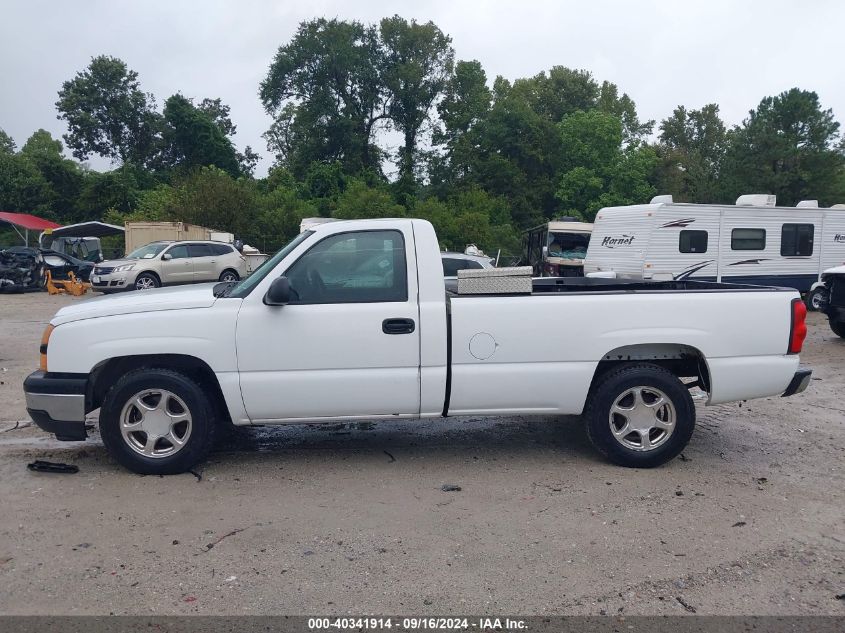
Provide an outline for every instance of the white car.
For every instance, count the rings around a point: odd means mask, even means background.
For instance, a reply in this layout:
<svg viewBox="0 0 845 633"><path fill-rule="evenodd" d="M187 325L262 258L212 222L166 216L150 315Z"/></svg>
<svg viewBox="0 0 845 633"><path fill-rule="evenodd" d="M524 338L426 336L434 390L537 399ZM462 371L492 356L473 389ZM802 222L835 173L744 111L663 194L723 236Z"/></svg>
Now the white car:
<svg viewBox="0 0 845 633"><path fill-rule="evenodd" d="M41 344L41 368L26 379L24 386L30 416L43 429L66 441L85 439L85 414L98 408L101 437L114 458L136 473L181 473L206 457L221 427L342 420L421 418L466 415L538 415L583 414L593 444L614 463L634 467L654 467L678 455L694 433L695 409L689 390L694 386L706 391L708 404L796 393L807 387L811 371L799 367L799 354L806 332L805 307L795 290L702 282L548 278L536 280L533 292L521 295L465 295L446 293L437 238L431 224L421 219L334 221L301 233L255 273L238 284L152 290L74 304L60 309L46 330Z"/></svg>

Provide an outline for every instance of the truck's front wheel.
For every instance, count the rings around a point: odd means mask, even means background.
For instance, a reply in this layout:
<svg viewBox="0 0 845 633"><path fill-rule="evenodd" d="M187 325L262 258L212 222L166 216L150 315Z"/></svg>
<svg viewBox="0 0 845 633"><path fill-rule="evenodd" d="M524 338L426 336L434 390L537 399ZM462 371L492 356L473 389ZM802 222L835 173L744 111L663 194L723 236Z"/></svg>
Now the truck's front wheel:
<svg viewBox="0 0 845 633"><path fill-rule="evenodd" d="M602 376L592 390L585 414L588 436L595 447L613 462L626 467L648 468L663 464L678 455L688 443L695 427L695 407L688 390L675 375L659 366L648 364L631 364L612 370Z"/></svg>
<svg viewBox="0 0 845 633"><path fill-rule="evenodd" d="M838 336L845 339L845 321L837 321L831 319L829 323L832 331Z"/></svg>
<svg viewBox="0 0 845 633"><path fill-rule="evenodd" d="M125 467L140 474L175 474L184 472L205 458L213 444L216 427L214 407L197 383L181 373L166 369L139 369L126 374L108 392L102 406L100 416L100 430L103 441L110 454Z"/></svg>

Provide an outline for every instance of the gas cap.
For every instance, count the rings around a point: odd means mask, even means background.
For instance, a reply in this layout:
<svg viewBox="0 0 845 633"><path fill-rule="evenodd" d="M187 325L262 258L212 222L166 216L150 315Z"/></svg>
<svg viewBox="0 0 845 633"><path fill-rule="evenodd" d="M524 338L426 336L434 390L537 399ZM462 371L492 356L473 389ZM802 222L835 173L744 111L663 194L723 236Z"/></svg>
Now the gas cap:
<svg viewBox="0 0 845 633"><path fill-rule="evenodd" d="M494 353L498 345L494 338L490 333L482 332L474 335L471 339L469 345L469 350L472 356L479 360L485 360L491 357Z"/></svg>

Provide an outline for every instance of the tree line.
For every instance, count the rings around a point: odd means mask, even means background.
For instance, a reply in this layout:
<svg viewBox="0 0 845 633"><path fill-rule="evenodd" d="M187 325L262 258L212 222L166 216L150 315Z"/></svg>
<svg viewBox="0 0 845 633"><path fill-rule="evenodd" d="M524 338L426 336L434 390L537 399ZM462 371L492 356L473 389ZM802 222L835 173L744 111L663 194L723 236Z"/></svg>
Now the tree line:
<svg viewBox="0 0 845 633"><path fill-rule="evenodd" d="M659 192L672 194L678 202L731 203L740 193L774 193L783 206L814 198L825 206L845 201L845 146L832 110L823 108L815 92L794 88L762 100L738 126L726 126L715 103L694 109L680 105L660 123L639 118L635 102L613 83L596 79L589 71L558 66L512 82L498 75L491 82L479 61L456 60L451 38L432 22L420 23L394 15L375 24L320 18L301 23L292 39L279 47L257 92L270 121L264 140L275 161L266 178L253 177L258 156L249 146L238 152L229 107L218 98L193 99L177 93L158 106L155 96L143 90L139 76L120 59L101 55L59 88L56 109L69 128L62 141L39 129L20 148L0 129L0 209L35 213L66 223L95 219L118 223L133 219L181 220L232 232L262 249L273 250L295 234L303 217L423 217L433 222L445 247L461 250L471 242L490 252L518 253L520 231L561 215L591 220L603 206L643 203ZM94 155L111 159L115 169L98 172L81 163ZM64 157L65 146L76 160Z"/></svg>

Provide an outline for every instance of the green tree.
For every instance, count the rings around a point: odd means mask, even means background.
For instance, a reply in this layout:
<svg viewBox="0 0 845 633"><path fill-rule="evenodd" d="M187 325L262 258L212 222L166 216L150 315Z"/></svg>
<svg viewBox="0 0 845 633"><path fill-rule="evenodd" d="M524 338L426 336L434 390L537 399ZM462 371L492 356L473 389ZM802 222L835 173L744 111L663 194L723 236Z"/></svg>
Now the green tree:
<svg viewBox="0 0 845 633"><path fill-rule="evenodd" d="M313 162L340 162L347 173L356 173L362 169L379 168L381 154L372 141L376 124L387 117L383 110L383 95L379 70L382 66L377 29L355 22L321 18L302 23L290 43L278 49L267 75L261 84L259 93L267 113L274 117L274 123L265 136L270 150L276 153L279 161L300 178Z"/></svg>
<svg viewBox="0 0 845 633"><path fill-rule="evenodd" d="M843 166L845 162L839 131L839 123L835 121L832 110L822 109L817 93L793 88L774 97L765 97L745 120L730 133L724 171L727 196L734 197L742 193L763 192L777 194L779 204L793 205L802 199L817 199L829 204L840 201L844 193Z"/></svg>
<svg viewBox="0 0 845 633"><path fill-rule="evenodd" d="M164 163L171 167L176 167L186 171L199 167L212 165L218 167L233 176L240 175L240 167L237 154L232 143L223 130L205 111L194 106L188 98L178 94L172 96L165 101L163 131Z"/></svg>
<svg viewBox="0 0 845 633"><path fill-rule="evenodd" d="M388 191L384 188L371 186L362 180L354 179L349 182L344 192L339 197L333 216L340 219L396 218L406 216L406 208L396 203Z"/></svg>
<svg viewBox="0 0 845 633"><path fill-rule="evenodd" d="M131 164L126 164L116 169L106 172L91 171L86 173L76 205L78 210L78 220L100 219L108 209L114 209L125 214L135 209L141 192L153 185L155 181L149 173L143 169Z"/></svg>
<svg viewBox="0 0 845 633"><path fill-rule="evenodd" d="M536 113L555 123L559 122L567 115L575 112L595 108L599 93L599 87L591 73L585 70L577 70L555 65L548 73L542 72L530 78L517 79L513 84L512 91L522 96Z"/></svg>
<svg viewBox="0 0 845 633"><path fill-rule="evenodd" d="M63 137L75 157L83 161L93 153L125 163L148 164L155 157L159 123L159 116L155 110L155 101L152 95L141 91L137 73L129 69L123 60L103 55L94 58L85 70L76 74L74 78L63 83L56 106L59 112L59 119L66 120L70 131Z"/></svg>
<svg viewBox="0 0 845 633"><path fill-rule="evenodd" d="M440 120L440 124L435 127L432 140L435 145L443 146L443 153L433 153L429 168L430 179L433 185L442 193L450 186L468 178L477 153L478 137L476 130L478 125L487 115L491 106L492 93L487 84L486 74L478 61L459 61L455 66L454 73L447 84L442 98L437 107Z"/></svg>
<svg viewBox="0 0 845 633"><path fill-rule="evenodd" d="M616 116L596 110L586 112L577 112L564 118L558 127L565 158L556 194L567 214L579 216L590 222L601 207L624 205L645 202L655 193L650 181L657 162L656 154L650 146L623 145L623 128L621 120Z"/></svg>
<svg viewBox="0 0 845 633"><path fill-rule="evenodd" d="M699 110L688 110L683 106L678 106L670 117L661 121L659 141L656 149L660 160L657 178L658 191L672 194L681 202L711 203L721 201L721 187L719 179L727 144L727 130L719 115L718 104L707 104Z"/></svg>
<svg viewBox="0 0 845 633"><path fill-rule="evenodd" d="M213 121L224 135L231 141L236 132L236 126L232 121L230 115L230 107L222 102L221 98L204 98L196 107ZM242 152L235 150L240 172L247 175L252 175L260 157L248 144Z"/></svg>
<svg viewBox="0 0 845 633"><path fill-rule="evenodd" d="M634 101L626 94L618 95L618 86L605 80L600 89L596 105L600 111L616 116L622 122L623 130L623 141L626 145L643 142L653 132L655 120L640 121Z"/></svg>
<svg viewBox="0 0 845 633"><path fill-rule="evenodd" d="M33 164L50 187L49 204L56 217L61 221L69 223L80 219L77 210L77 202L83 186L84 172L78 163L67 159L62 154L63 147L61 141L52 138L51 134L45 130L41 129L32 134L21 149L20 157Z"/></svg>
<svg viewBox="0 0 845 633"><path fill-rule="evenodd" d="M261 248L263 252L272 252L278 249L299 233L300 224L303 218L317 216L316 207L310 202L301 199L295 189L280 187L269 192L261 199L259 211L257 215L255 230L250 238L250 243Z"/></svg>
<svg viewBox="0 0 845 633"><path fill-rule="evenodd" d="M454 56L450 37L446 35L432 22L421 24L414 20L408 21L396 15L381 21L379 31L384 54L382 77L387 95L387 112L394 126L403 136L403 144L399 152L400 189L406 193L411 193L415 187L416 150L421 130L429 121L435 102L442 94L452 73Z"/></svg>
<svg viewBox="0 0 845 633"><path fill-rule="evenodd" d="M494 196L502 196L510 202L512 220L516 226L527 227L553 215L559 205L554 195L562 155L560 137L553 122L533 109L530 103L520 91L511 89L507 83L499 77L494 84L495 101L486 117L476 125L477 149L468 170L467 184L475 185Z"/></svg>
<svg viewBox="0 0 845 633"><path fill-rule="evenodd" d="M7 211L13 211L31 213L52 217L52 207L56 194L33 162L17 154L5 153L0 153L0 209Z"/></svg>
<svg viewBox="0 0 845 633"><path fill-rule="evenodd" d="M13 154L16 150L16 145L13 139L0 127L0 154Z"/></svg>

